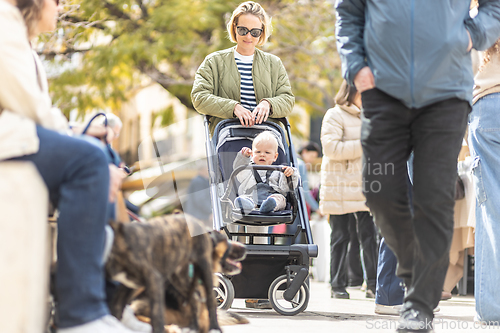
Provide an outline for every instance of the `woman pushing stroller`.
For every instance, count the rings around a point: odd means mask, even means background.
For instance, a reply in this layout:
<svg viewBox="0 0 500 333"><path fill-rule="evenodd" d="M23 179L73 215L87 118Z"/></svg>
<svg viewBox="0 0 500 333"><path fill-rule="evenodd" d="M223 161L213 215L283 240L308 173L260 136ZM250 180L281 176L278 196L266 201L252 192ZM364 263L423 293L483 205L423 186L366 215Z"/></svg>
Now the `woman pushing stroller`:
<svg viewBox="0 0 500 333"><path fill-rule="evenodd" d="M255 124L260 124L270 118L280 118L287 117L292 111L295 100L286 71L280 59L276 56L259 50L255 47L264 45L271 33L271 26L269 17L260 5L252 1L248 1L239 5L234 11L227 25L227 29L230 40L236 43L236 47L215 52L207 56L197 71L191 95L194 108L201 114L212 116L209 132L213 133L217 123L223 119L239 118L241 125L249 127Z"/></svg>

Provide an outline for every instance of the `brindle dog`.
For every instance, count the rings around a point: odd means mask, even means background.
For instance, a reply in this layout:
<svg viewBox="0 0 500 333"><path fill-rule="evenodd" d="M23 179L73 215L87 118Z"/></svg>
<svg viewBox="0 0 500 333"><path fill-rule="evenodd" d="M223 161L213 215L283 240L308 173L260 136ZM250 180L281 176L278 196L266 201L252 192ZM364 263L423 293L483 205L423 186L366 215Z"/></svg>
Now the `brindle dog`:
<svg viewBox="0 0 500 333"><path fill-rule="evenodd" d="M177 332L179 328L189 328L194 331L198 331L204 333L208 332L209 326L209 320L207 306L207 297L204 288L196 280L188 278L186 273L179 275L175 274L172 279L173 283L166 285L165 296L166 305L164 315L166 326L166 332ZM213 272L223 273L226 275L235 275L241 273L241 264L238 262L245 258L246 254L246 250L244 245L238 242L229 241L225 235L217 232L212 232L213 249L212 254ZM147 301L143 295L139 295L131 304L132 308L139 319L150 324L150 308ZM238 314L218 309L217 312L218 324L223 325L245 324L249 321ZM197 326L193 321L197 320ZM214 281L218 281L216 277Z"/></svg>
<svg viewBox="0 0 500 333"><path fill-rule="evenodd" d="M144 289L145 296L149 299L150 314L153 333L159 333L164 331L165 289L171 290L175 293L187 295L194 292L198 280L201 284L205 295L213 295L212 289L214 285L213 270L218 261L214 262L213 253L217 253L217 239L228 238L217 232L209 234L203 225L192 218L186 219L183 214L175 214L151 219L146 223L112 223L115 234L112 250L106 265L106 272L113 279L122 283L118 288L110 304L111 313L119 320L126 304L130 302L138 289ZM208 311L209 330L220 330L217 318L215 301L214 297L206 297L206 307ZM189 326L194 330L198 330L197 316L191 316L192 321ZM198 307L195 297L189 299L191 310ZM196 283L182 283L184 279L188 279ZM192 237L190 230L198 236ZM240 262L235 265L241 268Z"/></svg>

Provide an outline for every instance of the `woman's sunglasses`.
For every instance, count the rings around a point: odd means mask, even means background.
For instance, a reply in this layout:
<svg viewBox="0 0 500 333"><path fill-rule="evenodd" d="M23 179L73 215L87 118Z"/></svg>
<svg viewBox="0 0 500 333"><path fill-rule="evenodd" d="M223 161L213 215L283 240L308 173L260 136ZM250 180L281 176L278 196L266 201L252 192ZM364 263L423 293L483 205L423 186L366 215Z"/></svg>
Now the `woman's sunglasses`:
<svg viewBox="0 0 500 333"><path fill-rule="evenodd" d="M263 29L254 28L250 30L248 28L241 26L237 26L237 33L241 36L246 36L250 31L251 36L256 38L260 37L263 31Z"/></svg>

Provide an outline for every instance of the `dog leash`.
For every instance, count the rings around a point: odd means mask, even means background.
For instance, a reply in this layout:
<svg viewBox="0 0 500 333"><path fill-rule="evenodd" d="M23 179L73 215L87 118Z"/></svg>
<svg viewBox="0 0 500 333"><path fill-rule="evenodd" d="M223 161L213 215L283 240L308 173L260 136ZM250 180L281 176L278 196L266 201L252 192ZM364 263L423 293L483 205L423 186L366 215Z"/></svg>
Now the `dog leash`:
<svg viewBox="0 0 500 333"><path fill-rule="evenodd" d="M131 218L136 221L140 223L144 223L143 222L140 217L128 209L127 208L127 213L129 216Z"/></svg>

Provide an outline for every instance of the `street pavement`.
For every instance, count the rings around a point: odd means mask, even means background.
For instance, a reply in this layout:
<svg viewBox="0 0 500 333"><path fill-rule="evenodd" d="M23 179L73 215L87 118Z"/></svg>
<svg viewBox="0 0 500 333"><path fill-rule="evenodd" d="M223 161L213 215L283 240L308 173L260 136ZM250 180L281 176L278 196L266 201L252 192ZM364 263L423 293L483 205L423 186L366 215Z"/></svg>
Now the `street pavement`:
<svg viewBox="0 0 500 333"><path fill-rule="evenodd" d="M325 332L345 333L364 332L395 332L398 316L378 315L374 313L374 299L365 299L365 293L357 289L347 289L351 296L349 300L330 298L330 289L328 283L312 281L309 305L305 311L295 316L283 316L272 310L245 309L244 299L235 299L230 310L246 317L251 322L248 324L223 327L224 333L283 333L298 332L307 333L312 332L316 333ZM500 326L482 326L478 323L474 323L474 297L470 296L455 296L450 300L439 302L440 311L435 315L434 326L435 332L500 332Z"/></svg>

